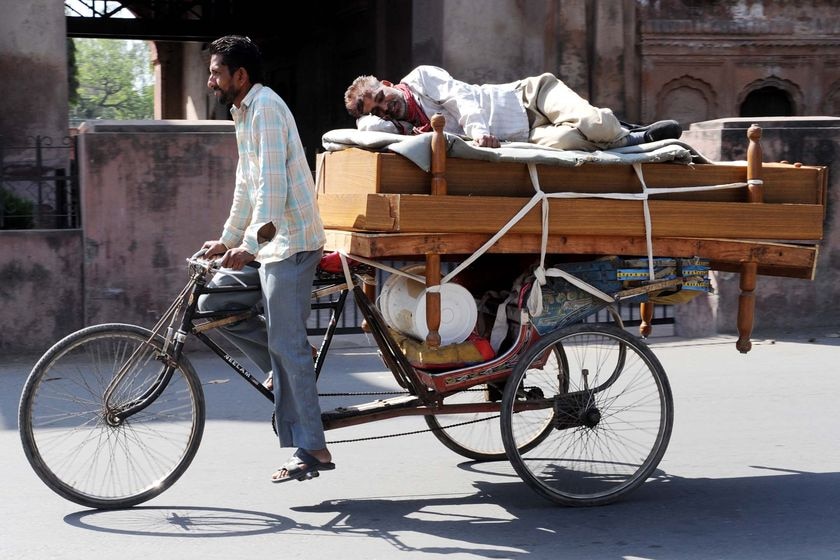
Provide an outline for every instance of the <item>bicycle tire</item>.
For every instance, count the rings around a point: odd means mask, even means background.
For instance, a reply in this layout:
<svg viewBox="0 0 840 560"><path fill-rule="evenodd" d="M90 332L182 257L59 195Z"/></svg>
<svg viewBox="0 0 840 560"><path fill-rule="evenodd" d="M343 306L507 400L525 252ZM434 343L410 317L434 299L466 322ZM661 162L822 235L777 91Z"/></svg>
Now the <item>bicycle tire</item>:
<svg viewBox="0 0 840 560"><path fill-rule="evenodd" d="M501 414L494 412L492 413L450 414L428 415L424 417L434 436L447 448L460 455L478 462L502 461L508 457L504 446L499 418ZM506 384L504 380L496 384L482 384L450 396L447 405L455 400L459 403L501 401ZM551 430L551 423L547 421L542 431L532 431L531 436L520 441L521 451L525 452L539 443ZM558 354L556 359L565 360L565 356Z"/></svg>
<svg viewBox="0 0 840 560"><path fill-rule="evenodd" d="M543 337L525 353L512 374L503 399L500 423L507 456L523 481L540 495L556 503L569 506L595 506L613 502L640 486L655 470L667 448L673 424L673 398L666 375L658 359L644 343L622 329L611 325L583 324L560 329ZM568 361L565 374L569 379L568 390L556 389L549 365L538 369L529 367L547 348L561 346ZM553 428L539 444L524 451L519 443L531 416L537 416L541 422L546 414L552 415ZM511 389L519 384L540 389L542 402L549 401L549 407L513 414L514 404L524 402Z"/></svg>
<svg viewBox="0 0 840 560"><path fill-rule="evenodd" d="M193 459L201 441L205 419L205 401L200 382L188 359L181 357L165 390L146 408L116 424L108 422L103 400L105 389L133 351L151 338L151 331L135 325L113 323L92 326L68 335L49 349L33 368L24 386L19 408L19 428L25 454L31 466L46 485L62 497L84 506L97 509L118 509L131 507L155 497L170 487L182 475ZM146 390L165 367L159 359L162 346L161 338L151 340L151 349L137 354L132 367L113 395L120 402L130 401Z"/></svg>
<svg viewBox="0 0 840 560"><path fill-rule="evenodd" d="M445 447L466 458L479 462L497 461L507 458L502 441L497 412L486 413L452 414L425 415L424 418L432 433ZM495 390L483 384L454 394L445 400L445 404L485 402L493 399L487 395Z"/></svg>

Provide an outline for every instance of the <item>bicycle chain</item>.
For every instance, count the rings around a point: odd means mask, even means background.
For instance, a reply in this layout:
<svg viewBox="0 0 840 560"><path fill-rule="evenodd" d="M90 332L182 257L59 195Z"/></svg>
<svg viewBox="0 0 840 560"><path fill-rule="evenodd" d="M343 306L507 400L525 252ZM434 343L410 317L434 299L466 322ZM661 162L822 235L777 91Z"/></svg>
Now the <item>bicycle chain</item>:
<svg viewBox="0 0 840 560"><path fill-rule="evenodd" d="M331 397L354 396L369 396L392 395L406 395L410 393L407 391L382 391L376 392L372 391L370 392L362 392L328 393L319 393L318 396L321 397Z"/></svg>
<svg viewBox="0 0 840 560"><path fill-rule="evenodd" d="M419 430L376 436L372 436L360 438L339 440L325 442L328 444L336 444L385 439L410 435L414 435L427 432L442 431L450 428L462 426L499 418L501 416L499 415L452 424L445 426L440 426L436 428L428 428Z"/></svg>
<svg viewBox="0 0 840 560"><path fill-rule="evenodd" d="M327 441L326 443L330 445L391 438L412 435L429 432L439 431L494 419L501 415L490 416L490 417L467 421L434 428L429 428L405 432L383 435L341 440ZM371 391L369 392L320 393L318 397L368 396L401 395L408 395L409 391ZM461 392L478 391L483 391L483 389L468 389Z"/></svg>

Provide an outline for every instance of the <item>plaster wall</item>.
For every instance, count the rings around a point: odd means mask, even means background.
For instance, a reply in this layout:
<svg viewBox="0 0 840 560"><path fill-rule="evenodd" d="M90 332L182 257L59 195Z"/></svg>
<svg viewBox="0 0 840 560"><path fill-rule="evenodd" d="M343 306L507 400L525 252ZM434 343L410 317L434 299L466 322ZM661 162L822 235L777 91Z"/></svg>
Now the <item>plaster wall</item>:
<svg viewBox="0 0 840 560"><path fill-rule="evenodd" d="M476 83L496 83L512 81L521 78L520 69L527 67L529 35L523 32L528 20L528 3L515 3L504 0L487 0L483 2L444 0L444 8L442 36L444 40L442 66L461 79Z"/></svg>
<svg viewBox="0 0 840 560"><path fill-rule="evenodd" d="M82 187L82 213L84 217L84 324L118 321L151 326L181 288L186 279L185 258L197 251L205 240L218 238L232 201L237 155L233 124L222 121L106 121L83 124L79 136L80 180Z"/></svg>
<svg viewBox="0 0 840 560"><path fill-rule="evenodd" d="M559 35L567 25L581 31L585 23L585 11L582 0L552 0L544 2L513 2L509 0L414 0L412 15L412 66L423 64L438 65L448 70L454 77L470 83L503 83L546 72L559 73L558 49L562 43ZM569 21L561 11L567 3L576 17ZM579 71L580 67L572 64L573 70Z"/></svg>
<svg viewBox="0 0 840 560"><path fill-rule="evenodd" d="M67 334L83 326L83 301L81 291L83 269L82 230L25 230L21 231L0 231L0 301L2 316L0 323L0 351L4 354L23 352L44 352L52 344Z"/></svg>

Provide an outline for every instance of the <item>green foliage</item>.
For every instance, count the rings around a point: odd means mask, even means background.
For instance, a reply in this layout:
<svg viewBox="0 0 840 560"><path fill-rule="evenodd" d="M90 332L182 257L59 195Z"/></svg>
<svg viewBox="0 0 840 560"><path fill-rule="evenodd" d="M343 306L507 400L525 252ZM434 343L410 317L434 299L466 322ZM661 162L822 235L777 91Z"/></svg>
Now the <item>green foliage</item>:
<svg viewBox="0 0 840 560"><path fill-rule="evenodd" d="M1 188L0 189L0 229L29 229L33 227L33 215L34 207L33 203Z"/></svg>
<svg viewBox="0 0 840 560"><path fill-rule="evenodd" d="M76 50L74 41L70 38L66 38L68 58L68 97L70 105L72 106L77 104L79 100L78 93L79 84L78 79L78 71L76 63Z"/></svg>
<svg viewBox="0 0 840 560"><path fill-rule="evenodd" d="M146 42L99 39L73 39L77 84L75 101L71 89L70 102L70 122L97 119L129 120L134 119L151 119L154 115L154 79L152 71L150 48Z"/></svg>

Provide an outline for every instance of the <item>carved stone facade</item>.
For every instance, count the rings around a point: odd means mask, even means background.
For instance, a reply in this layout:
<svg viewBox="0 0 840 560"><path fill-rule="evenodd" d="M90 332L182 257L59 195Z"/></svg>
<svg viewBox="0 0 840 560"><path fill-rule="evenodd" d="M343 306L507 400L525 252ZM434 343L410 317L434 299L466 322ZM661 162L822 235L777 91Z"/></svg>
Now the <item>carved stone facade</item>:
<svg viewBox="0 0 840 560"><path fill-rule="evenodd" d="M413 33L434 38L420 45L415 41L414 62L439 64L466 81L502 82L547 71L553 72L595 105L612 108L627 121L645 122L673 117L685 124L723 117L837 115L840 110L840 0L547 0L543 2L516 2L512 0L415 0ZM467 13L481 13L482 28L461 25ZM417 9L434 3L439 11Z"/></svg>
<svg viewBox="0 0 840 560"><path fill-rule="evenodd" d="M764 116L836 115L840 106L840 19L836 18L840 4L836 0L797 2L774 0L736 1L661 0L639 3L638 20L641 67L640 116L646 121L669 117L688 123L723 117Z"/></svg>

